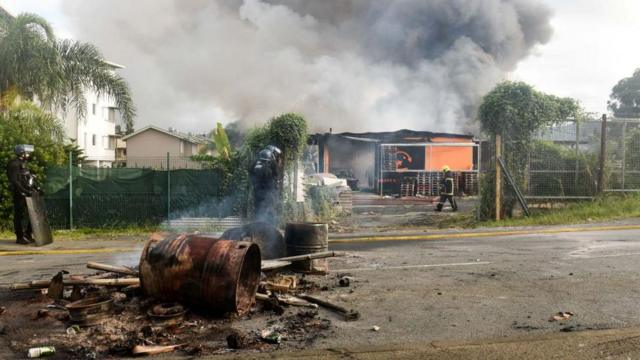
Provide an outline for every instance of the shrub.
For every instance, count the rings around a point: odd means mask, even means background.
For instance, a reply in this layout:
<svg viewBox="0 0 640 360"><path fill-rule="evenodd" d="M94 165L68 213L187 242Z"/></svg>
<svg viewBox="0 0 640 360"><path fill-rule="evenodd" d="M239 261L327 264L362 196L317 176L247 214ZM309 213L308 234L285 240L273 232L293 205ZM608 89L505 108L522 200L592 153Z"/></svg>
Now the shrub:
<svg viewBox="0 0 640 360"><path fill-rule="evenodd" d="M7 229L12 228L13 207L11 194L9 190L8 179L6 175L6 170L8 162L15 158L14 147L18 144L31 144L36 147L29 165L31 172L37 176L38 183L43 184L45 180L45 167L64 164L66 160L66 155L63 144L64 130L59 121L52 115L44 111L34 104L29 102L22 102L11 106L0 114L0 165L4 173L0 178L0 228Z"/></svg>

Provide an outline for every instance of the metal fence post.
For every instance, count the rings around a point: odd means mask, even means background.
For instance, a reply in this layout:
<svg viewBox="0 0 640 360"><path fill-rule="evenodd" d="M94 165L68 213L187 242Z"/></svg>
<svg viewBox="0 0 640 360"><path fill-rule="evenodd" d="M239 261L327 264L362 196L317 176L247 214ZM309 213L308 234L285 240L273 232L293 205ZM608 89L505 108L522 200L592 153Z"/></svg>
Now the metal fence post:
<svg viewBox="0 0 640 360"><path fill-rule="evenodd" d="M73 228L73 162L72 164L73 158L73 153L70 149L69 154L69 229L72 230Z"/></svg>
<svg viewBox="0 0 640 360"><path fill-rule="evenodd" d="M576 141L575 144L575 163L574 186L574 190L575 192L578 188L579 171L580 149L579 151L580 141L580 124L579 119L576 118L575 123L575 137Z"/></svg>
<svg viewBox="0 0 640 360"><path fill-rule="evenodd" d="M625 120L622 125L622 162L621 167L622 165L621 174L622 172L621 184L622 190L626 190L625 182L626 172L626 135L627 121Z"/></svg>
<svg viewBox="0 0 640 360"><path fill-rule="evenodd" d="M496 213L495 216L495 220L501 220L502 192L502 176L501 169L498 163L498 159L502 154L502 138L500 134L495 134L495 168L495 209Z"/></svg>
<svg viewBox="0 0 640 360"><path fill-rule="evenodd" d="M606 114L602 114L601 135L601 143L599 165L600 167L598 177L598 193L602 193L605 189L605 183L604 185L605 177L606 151L607 126L607 118Z"/></svg>
<svg viewBox="0 0 640 360"><path fill-rule="evenodd" d="M170 191L171 186L170 165L170 154L171 153L167 152L167 203L167 222L168 226L171 226L170 222L171 202L171 189Z"/></svg>

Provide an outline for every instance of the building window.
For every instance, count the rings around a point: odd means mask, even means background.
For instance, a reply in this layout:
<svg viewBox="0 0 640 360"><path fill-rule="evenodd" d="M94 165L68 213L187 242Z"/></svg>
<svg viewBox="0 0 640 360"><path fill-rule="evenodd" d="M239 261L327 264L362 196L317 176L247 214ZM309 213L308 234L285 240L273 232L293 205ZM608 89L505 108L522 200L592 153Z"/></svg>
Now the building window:
<svg viewBox="0 0 640 360"><path fill-rule="evenodd" d="M96 105L94 102L92 105L92 114L95 115L96 115Z"/></svg>
<svg viewBox="0 0 640 360"><path fill-rule="evenodd" d="M107 108L107 118L106 120L112 123L115 123L116 119L116 108L112 107L108 107L110 108Z"/></svg>
<svg viewBox="0 0 640 360"><path fill-rule="evenodd" d="M96 134L93 134L92 137L92 145L95 146L96 144L96 138L97 138Z"/></svg>
<svg viewBox="0 0 640 360"><path fill-rule="evenodd" d="M105 136L103 139L106 145L105 148L107 150L114 150L116 147L116 137L112 136Z"/></svg>

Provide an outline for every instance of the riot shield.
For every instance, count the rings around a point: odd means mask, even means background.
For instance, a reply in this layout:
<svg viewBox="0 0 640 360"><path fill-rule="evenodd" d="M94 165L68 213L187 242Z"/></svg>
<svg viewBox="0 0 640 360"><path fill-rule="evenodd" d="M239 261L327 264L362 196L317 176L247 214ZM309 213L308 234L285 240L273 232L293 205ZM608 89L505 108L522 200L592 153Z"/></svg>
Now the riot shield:
<svg viewBox="0 0 640 360"><path fill-rule="evenodd" d="M49 244L53 242L51 230L48 222L45 205L42 196L35 190L30 197L26 197L26 202L33 233L33 237L37 246L41 246Z"/></svg>

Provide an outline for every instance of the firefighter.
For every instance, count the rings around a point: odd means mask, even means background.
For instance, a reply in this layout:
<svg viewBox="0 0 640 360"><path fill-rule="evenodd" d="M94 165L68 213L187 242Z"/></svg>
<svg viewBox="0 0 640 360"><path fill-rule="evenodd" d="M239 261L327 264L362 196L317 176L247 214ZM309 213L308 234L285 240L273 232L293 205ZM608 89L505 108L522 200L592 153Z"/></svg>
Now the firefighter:
<svg viewBox="0 0 640 360"><path fill-rule="evenodd" d="M445 165L442 169L443 175L441 186L440 199L435 210L437 211L441 211L446 201L449 200L453 211L457 211L458 207L456 201L454 197L454 181L453 176L450 170L449 166Z"/></svg>
<svg viewBox="0 0 640 360"><path fill-rule="evenodd" d="M26 197L30 197L35 188L33 181L33 176L27 166L27 162L33 149L33 145L22 144L15 146L14 151L17 157L10 161L7 166L7 174L9 181L9 186L13 196L14 218L14 230L16 237L16 243L25 245L34 243L31 224L29 218L26 201Z"/></svg>
<svg viewBox="0 0 640 360"><path fill-rule="evenodd" d="M251 169L251 180L253 189L254 215L257 220L267 222L276 226L278 222L277 210L280 199L281 167L282 167L281 150L273 145L269 145L258 153L258 158Z"/></svg>

